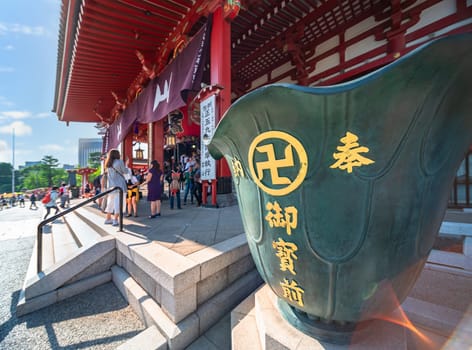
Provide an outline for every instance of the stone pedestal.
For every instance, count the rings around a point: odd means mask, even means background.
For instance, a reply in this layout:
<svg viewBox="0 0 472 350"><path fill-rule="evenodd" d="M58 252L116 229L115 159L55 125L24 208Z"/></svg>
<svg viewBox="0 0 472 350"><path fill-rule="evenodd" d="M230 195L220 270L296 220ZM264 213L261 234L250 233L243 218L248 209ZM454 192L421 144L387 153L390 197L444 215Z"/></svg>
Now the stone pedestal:
<svg viewBox="0 0 472 350"><path fill-rule="evenodd" d="M303 349L348 350L365 350L369 349L382 350L396 350L407 349L408 337L406 329L393 323L382 321L375 321L367 330L357 333L355 331L350 345L337 345L318 341L296 329L282 318L276 306L276 296L266 284L235 308L231 314L232 336L232 350L261 349L265 350L294 349L299 350Z"/></svg>

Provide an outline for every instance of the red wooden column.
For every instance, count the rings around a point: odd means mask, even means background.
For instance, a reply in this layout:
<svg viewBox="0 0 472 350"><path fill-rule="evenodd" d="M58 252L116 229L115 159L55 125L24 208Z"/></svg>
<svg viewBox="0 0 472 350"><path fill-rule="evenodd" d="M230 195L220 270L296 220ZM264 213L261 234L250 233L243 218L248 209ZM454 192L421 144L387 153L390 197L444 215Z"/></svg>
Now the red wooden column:
<svg viewBox="0 0 472 350"><path fill-rule="evenodd" d="M218 85L224 88L219 94L217 106L216 124L220 120L225 112L231 104L231 31L230 22L225 19L224 15L223 6L219 6L213 14L212 30L210 44L210 59L211 65L210 69L211 77L211 85ZM230 177L231 175L226 159L222 159L216 162L216 177ZM211 182L212 190L212 204L216 206L217 179ZM202 185L202 200L203 204L207 204L207 198L206 194L208 183L205 181Z"/></svg>
<svg viewBox="0 0 472 350"><path fill-rule="evenodd" d="M224 89L219 93L218 108L218 113L215 120L219 122L231 104L231 29L230 22L224 18L223 7L221 6L214 12L211 37L211 85L221 85ZM217 177L231 176L229 168L225 160L223 159L217 162Z"/></svg>
<svg viewBox="0 0 472 350"><path fill-rule="evenodd" d="M123 152L123 157L122 155L123 160L126 164L126 160L129 159L129 163L127 165L128 167L132 168L133 162L133 134L131 131L126 137L124 141Z"/></svg>
<svg viewBox="0 0 472 350"><path fill-rule="evenodd" d="M153 126L148 131L151 136L149 144L149 148L151 151L149 157L149 163L153 160L157 160L161 167L161 170L163 170L164 164L164 135L163 120L162 120L149 124Z"/></svg>

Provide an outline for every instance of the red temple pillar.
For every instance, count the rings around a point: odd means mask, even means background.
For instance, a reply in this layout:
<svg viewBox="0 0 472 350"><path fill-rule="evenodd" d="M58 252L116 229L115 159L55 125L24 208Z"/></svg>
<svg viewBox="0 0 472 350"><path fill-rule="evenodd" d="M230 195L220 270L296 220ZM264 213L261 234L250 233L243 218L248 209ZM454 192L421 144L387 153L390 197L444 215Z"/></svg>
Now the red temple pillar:
<svg viewBox="0 0 472 350"><path fill-rule="evenodd" d="M231 31L230 22L225 19L222 5L214 12L211 37L211 85L221 85L224 89L219 93L218 106L218 111L216 117L216 122L219 122L231 104ZM223 159L217 162L217 177L232 176L226 161ZM216 194L216 188L213 192Z"/></svg>
<svg viewBox="0 0 472 350"><path fill-rule="evenodd" d="M128 167L132 168L133 164L133 134L129 133L126 137L124 141L123 160L126 164L126 160L129 160L129 163L127 165Z"/></svg>
<svg viewBox="0 0 472 350"><path fill-rule="evenodd" d="M162 120L152 123L151 134L151 139L150 148L152 148L152 152L150 153L150 157L149 162L153 160L157 160L161 167L161 170L163 170L164 164L164 135L163 120Z"/></svg>
<svg viewBox="0 0 472 350"><path fill-rule="evenodd" d="M223 6L219 6L214 12L213 17L212 30L210 44L210 59L211 65L210 69L211 77L211 85L218 85L223 87L218 96L216 118L217 124L231 104L231 31L230 22L225 19ZM224 158L216 162L216 177L218 178L211 182L212 205L216 205L217 183L217 179L223 177L230 177L231 175L228 165ZM203 204L207 204L207 189L208 183L205 181L202 185L202 200Z"/></svg>

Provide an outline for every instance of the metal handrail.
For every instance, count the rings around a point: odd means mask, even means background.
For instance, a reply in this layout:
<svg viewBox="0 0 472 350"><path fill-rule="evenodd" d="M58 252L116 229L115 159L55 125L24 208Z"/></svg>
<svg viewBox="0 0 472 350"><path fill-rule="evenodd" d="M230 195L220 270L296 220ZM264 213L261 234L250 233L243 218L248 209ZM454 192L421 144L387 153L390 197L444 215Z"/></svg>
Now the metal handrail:
<svg viewBox="0 0 472 350"><path fill-rule="evenodd" d="M78 204L63 211L47 219L42 221L38 226L37 231L37 273L40 273L42 270L42 228L47 224L55 220L60 217L64 216L69 213L94 201L99 198L103 197L109 194L114 191L118 190L120 195L120 208L119 227L119 231L123 231L123 189L118 186L107 190L81 202Z"/></svg>

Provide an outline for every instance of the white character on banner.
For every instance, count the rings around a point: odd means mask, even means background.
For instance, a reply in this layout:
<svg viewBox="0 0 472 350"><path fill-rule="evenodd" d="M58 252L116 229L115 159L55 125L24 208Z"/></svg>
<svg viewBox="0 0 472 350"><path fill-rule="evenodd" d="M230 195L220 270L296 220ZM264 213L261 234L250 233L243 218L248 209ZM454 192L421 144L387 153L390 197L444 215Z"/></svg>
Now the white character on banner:
<svg viewBox="0 0 472 350"><path fill-rule="evenodd" d="M122 127L121 123L118 123L117 128L117 136L118 140L121 140Z"/></svg>
<svg viewBox="0 0 472 350"><path fill-rule="evenodd" d="M169 101L170 91L172 79L172 72L169 79L169 82L165 79L164 86L162 93L159 85L156 86L156 91L154 104L153 111L155 111L158 107L160 103L161 102L166 101L167 104Z"/></svg>

